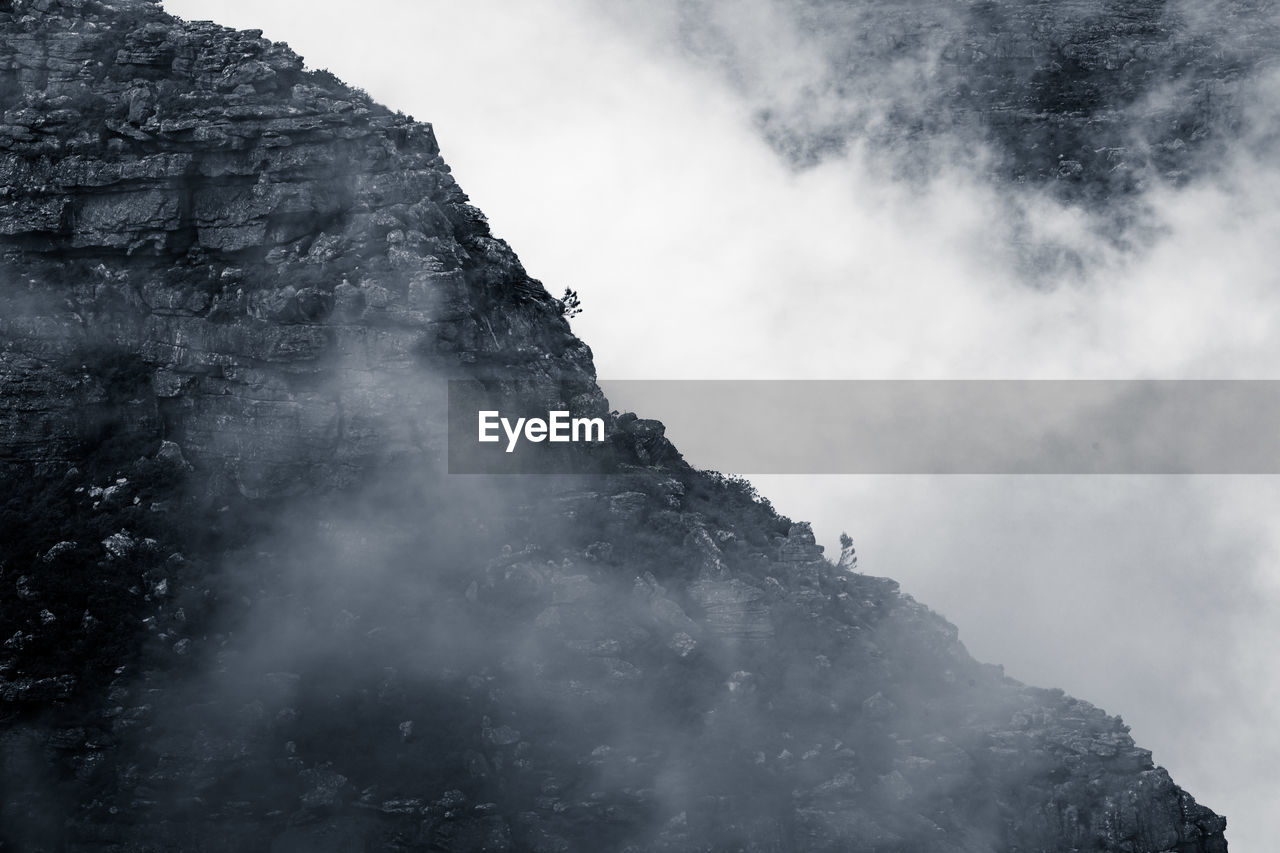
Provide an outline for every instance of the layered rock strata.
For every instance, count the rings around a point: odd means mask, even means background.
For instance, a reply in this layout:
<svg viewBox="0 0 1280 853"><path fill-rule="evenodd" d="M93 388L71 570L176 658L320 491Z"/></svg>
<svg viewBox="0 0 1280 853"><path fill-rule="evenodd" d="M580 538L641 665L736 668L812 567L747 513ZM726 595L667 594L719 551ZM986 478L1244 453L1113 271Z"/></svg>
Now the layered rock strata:
<svg viewBox="0 0 1280 853"><path fill-rule="evenodd" d="M175 20L145 0L6 0L0 3L0 163L5 207L0 215L0 449L10 491L0 509L0 846L24 850L931 850L1225 851L1224 821L1178 788L1114 717L1059 692L1028 688L967 656L954 628L884 579L852 574L825 561L809 527L782 518L745 483L687 467L653 421L614 416L616 473L608 477L453 479L441 471L442 378L481 378L547 402L605 411L586 346L570 333L559 303L528 275L452 181L429 127L385 109L258 34Z"/></svg>

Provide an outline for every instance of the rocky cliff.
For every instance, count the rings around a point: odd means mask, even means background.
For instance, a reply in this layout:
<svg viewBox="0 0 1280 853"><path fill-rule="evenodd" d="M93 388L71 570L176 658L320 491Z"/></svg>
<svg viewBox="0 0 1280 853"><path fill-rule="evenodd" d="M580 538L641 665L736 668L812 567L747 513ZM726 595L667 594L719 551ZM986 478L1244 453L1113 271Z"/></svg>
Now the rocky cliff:
<svg viewBox="0 0 1280 853"><path fill-rule="evenodd" d="M764 0L752 13L767 16L803 59L786 61L752 40L754 32L725 0L693 0L674 5L674 34L697 58L720 69L755 103L761 129L782 153L798 164L812 163L853 145L869 143L899 169L925 177L954 162L1008 180L1042 187L1071 202L1124 208L1136 190L1163 182L1177 183L1214 168L1225 147L1265 124L1256 113L1258 72L1267 68L1280 35L1280 20L1269 6L1251 0L1203 3L1178 0L1055 0L978 0L941 4L891 0Z"/></svg>
<svg viewBox="0 0 1280 853"><path fill-rule="evenodd" d="M0 459L8 483L0 518L0 850L931 850L1225 851L1224 821L1177 787L1118 719L1060 692L1028 688L969 658L952 627L885 579L858 575L825 560L808 527L780 517L748 484L687 467L654 421L607 414L586 346L569 331L560 303L529 277L450 178L429 126L388 110L258 34L175 20L147 0L5 0L0 3L0 144L4 202L0 223ZM546 478L458 478L443 473L443 379L467 377L610 418L612 474Z"/></svg>

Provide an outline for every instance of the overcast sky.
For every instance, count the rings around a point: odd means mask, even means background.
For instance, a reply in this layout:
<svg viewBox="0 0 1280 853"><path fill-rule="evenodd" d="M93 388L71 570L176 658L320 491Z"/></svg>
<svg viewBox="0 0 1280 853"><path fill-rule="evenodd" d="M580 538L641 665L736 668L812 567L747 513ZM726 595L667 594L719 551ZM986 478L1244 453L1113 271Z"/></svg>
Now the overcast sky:
<svg viewBox="0 0 1280 853"><path fill-rule="evenodd" d="M1152 190L1163 236L1141 254L1117 255L1090 237L1079 213L1022 195L1038 232L1076 246L1094 261L1084 278L1049 290L1025 287L998 236L1011 196L974 178L973 164L957 158L923 196L879 177L854 153L798 173L768 147L752 125L751 105L714 70L663 47L661 21L637 21L579 0L369 0L357 5L329 0L166 0L172 14L262 30L389 105L434 124L445 157L473 201L553 294L574 287L585 309L573 327L593 348L602 378L1280 378L1275 331L1280 293L1272 239L1280 230L1280 169L1238 151L1219 177L1178 190ZM864 572L897 578L905 590L955 622L972 654L1031 684L1061 687L1126 719L1136 738L1201 802L1228 816L1234 849L1262 849L1280 833L1277 783L1280 625L1280 482L1270 477L770 477L754 478L781 513L810 521L831 552L842 529L854 536ZM807 68L802 40L767 21L768 37L755 32L763 73L785 80Z"/></svg>

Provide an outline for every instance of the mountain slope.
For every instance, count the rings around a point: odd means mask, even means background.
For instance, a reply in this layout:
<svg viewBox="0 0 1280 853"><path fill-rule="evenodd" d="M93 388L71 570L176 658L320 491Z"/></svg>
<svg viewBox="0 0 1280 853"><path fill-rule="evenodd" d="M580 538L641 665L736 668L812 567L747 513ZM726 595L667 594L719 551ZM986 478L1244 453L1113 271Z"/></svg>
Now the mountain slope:
<svg viewBox="0 0 1280 853"><path fill-rule="evenodd" d="M1252 2L1191 3L1166 0L1041 2L1037 0L983 0L946 4L829 0L765 0L746 11L719 0L671 4L663 35L677 39L695 59L718 68L756 106L759 126L781 153L798 165L810 164L857 143L867 143L906 171L927 174L954 162L1016 183L1043 186L1059 197L1091 206L1125 205L1137 189L1163 181L1178 182L1212 169L1226 145L1259 128L1254 89L1280 35L1280 22L1268 6ZM758 41L763 22L783 48Z"/></svg>
<svg viewBox="0 0 1280 853"><path fill-rule="evenodd" d="M175 20L146 0L0 2L0 95L5 205L0 220L0 430L7 483L0 548L0 753L4 782L0 842L6 849L213 850L1009 850L1221 851L1225 822L1178 788L1114 717L1059 692L1028 688L969 658L952 627L884 579L854 574L825 561L807 526L781 517L746 484L686 466L656 421L613 415L595 383L590 350L570 332L560 304L529 276L452 181L428 126L391 112L258 34ZM531 401L609 417L609 475L469 479L445 474L444 379L476 378Z"/></svg>

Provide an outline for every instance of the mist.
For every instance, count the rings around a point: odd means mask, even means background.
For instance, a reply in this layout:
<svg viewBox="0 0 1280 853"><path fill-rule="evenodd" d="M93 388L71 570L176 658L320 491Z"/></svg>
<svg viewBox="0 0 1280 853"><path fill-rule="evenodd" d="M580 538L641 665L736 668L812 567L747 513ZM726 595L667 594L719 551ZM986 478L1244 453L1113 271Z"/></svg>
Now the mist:
<svg viewBox="0 0 1280 853"><path fill-rule="evenodd" d="M1113 216L1031 185L994 181L985 169L998 155L971 140L942 134L929 147L929 168L904 180L870 134L835 148L790 148L759 116L769 106L784 129L799 116L798 139L846 119L847 99L830 95L824 52L778 3L754 3L711 43L732 46L731 62L698 48L669 5L635 7L556 0L535 4L372 1L358 14L329 3L171 2L170 13L263 30L385 103L432 123L460 184L551 293L577 289L586 311L573 322L604 378L1277 378L1277 271L1268 249L1280 223L1280 171L1273 156L1276 77L1258 71L1240 89L1248 122L1203 156L1213 161L1176 180L1152 171L1131 205L1139 222L1116 239ZM972 653L1031 683L1060 686L1122 716L1181 784L1230 819L1229 840L1250 850L1280 832L1265 806L1279 794L1270 770L1280 746L1266 713L1280 686L1271 664L1280 643L1272 615L1280 601L1273 478L771 478L755 480L782 513L811 520L830 554L841 529L854 535L862 571L901 580L904 589L956 622ZM880 97L860 102L859 120L875 130L885 104L911 95L891 86L929 80L927 49L920 62L874 78ZM1130 107L1138 128L1179 96L1171 84ZM1028 246L1058 249L1079 261L1027 270ZM1223 36L1218 17L1193 20Z"/></svg>

